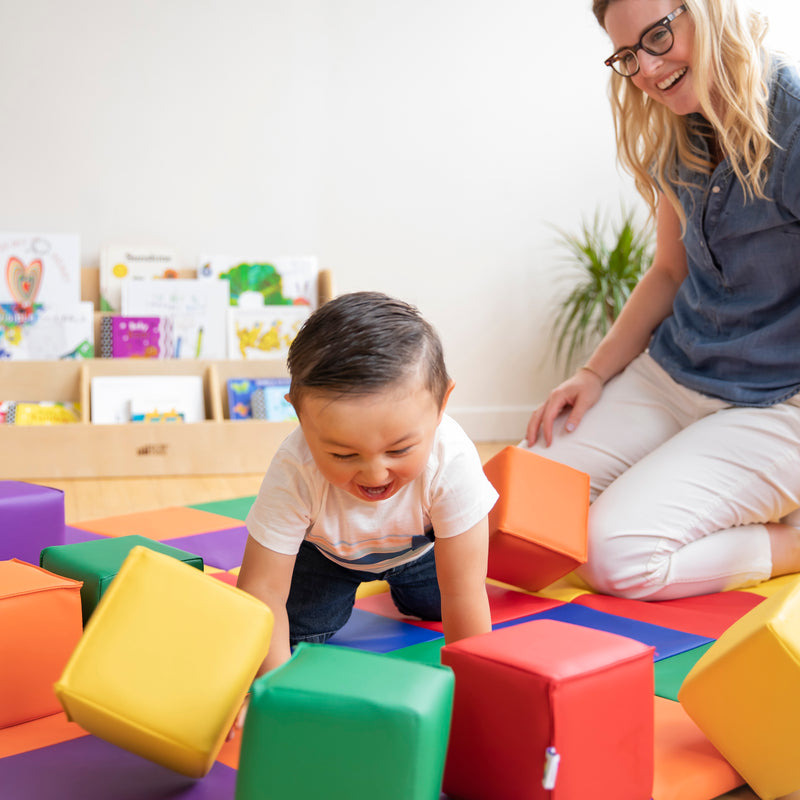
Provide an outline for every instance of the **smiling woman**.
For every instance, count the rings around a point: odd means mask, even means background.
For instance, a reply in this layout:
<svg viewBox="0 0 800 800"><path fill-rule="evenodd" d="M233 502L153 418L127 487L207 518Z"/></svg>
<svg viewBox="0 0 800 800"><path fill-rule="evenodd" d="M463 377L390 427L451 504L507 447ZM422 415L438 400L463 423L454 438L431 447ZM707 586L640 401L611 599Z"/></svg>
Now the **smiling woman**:
<svg viewBox="0 0 800 800"><path fill-rule="evenodd" d="M590 558L580 574L595 590L624 597L659 600L737 588L773 576L800 571L800 436L800 355L795 342L800 323L800 281L795 244L800 238L800 78L795 67L764 47L766 22L759 14L742 9L734 0L594 0L593 12L610 37L615 53L604 62L611 68L611 99L620 159L658 220L654 259L610 330L578 373L554 389L530 419L525 440L532 450L591 474L593 503L589 515Z"/></svg>

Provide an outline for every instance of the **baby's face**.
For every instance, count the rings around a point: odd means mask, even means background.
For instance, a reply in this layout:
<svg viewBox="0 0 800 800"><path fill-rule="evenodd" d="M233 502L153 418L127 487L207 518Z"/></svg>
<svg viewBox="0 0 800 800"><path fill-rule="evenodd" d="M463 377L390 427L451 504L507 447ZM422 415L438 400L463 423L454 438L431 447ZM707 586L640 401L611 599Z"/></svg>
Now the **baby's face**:
<svg viewBox="0 0 800 800"><path fill-rule="evenodd" d="M362 500L372 502L388 499L419 476L425 468L432 448L435 432L443 414L434 397L418 377L384 390L367 395L343 396L309 391L302 399L299 416L304 435L316 463L326 480Z"/></svg>

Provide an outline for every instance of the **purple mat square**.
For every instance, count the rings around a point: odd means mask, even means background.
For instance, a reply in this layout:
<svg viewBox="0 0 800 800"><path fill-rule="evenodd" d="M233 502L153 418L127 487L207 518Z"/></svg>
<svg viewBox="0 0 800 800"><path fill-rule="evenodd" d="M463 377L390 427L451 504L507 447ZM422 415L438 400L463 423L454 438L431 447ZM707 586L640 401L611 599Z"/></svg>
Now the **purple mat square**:
<svg viewBox="0 0 800 800"><path fill-rule="evenodd" d="M248 532L245 526L239 527L165 540L164 543L202 557L205 565L218 568L226 571L241 565Z"/></svg>
<svg viewBox="0 0 800 800"><path fill-rule="evenodd" d="M65 526L64 501L63 492L49 487L18 481L0 481L0 518L2 522L0 529L0 560L18 559L31 564L38 564L40 551L47 546L64 544Z"/></svg>
<svg viewBox="0 0 800 800"><path fill-rule="evenodd" d="M109 537L98 534L68 525L65 528L65 540L64 544L73 544L100 539L109 538Z"/></svg>
<svg viewBox="0 0 800 800"><path fill-rule="evenodd" d="M119 800L234 800L237 771L217 761L203 779L193 780L92 736L86 736L71 741L0 759L0 796L9 800Z"/></svg>

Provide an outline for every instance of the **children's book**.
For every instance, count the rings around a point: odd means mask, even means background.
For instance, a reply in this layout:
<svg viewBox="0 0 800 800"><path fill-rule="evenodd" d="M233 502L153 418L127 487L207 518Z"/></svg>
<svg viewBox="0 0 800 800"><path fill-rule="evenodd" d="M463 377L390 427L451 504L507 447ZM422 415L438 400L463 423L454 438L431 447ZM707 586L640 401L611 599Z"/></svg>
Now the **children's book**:
<svg viewBox="0 0 800 800"><path fill-rule="evenodd" d="M13 305L25 309L30 309L36 304L77 304L81 301L80 238L74 234L52 234L0 233L0 264L3 270L0 285L0 303Z"/></svg>
<svg viewBox="0 0 800 800"><path fill-rule="evenodd" d="M122 311L122 287L131 282L143 279L169 279L178 277L176 252L171 248L136 246L112 245L101 250L99 275L100 281L100 310L116 312Z"/></svg>
<svg viewBox="0 0 800 800"><path fill-rule="evenodd" d="M297 421L297 416L294 408L285 397L286 392L276 386L268 386L255 389L251 397L252 419L275 421Z"/></svg>
<svg viewBox="0 0 800 800"><path fill-rule="evenodd" d="M232 307L228 309L228 339L227 358L232 359L254 359L285 358L291 344L311 310L309 306L295 305L297 306L265 306L258 308Z"/></svg>
<svg viewBox="0 0 800 800"><path fill-rule="evenodd" d="M154 416L167 415L191 423L203 421L205 417L205 408L202 376L96 376L91 379L91 422L98 424L121 424L143 419L149 414Z"/></svg>
<svg viewBox="0 0 800 800"><path fill-rule="evenodd" d="M70 305L52 305L36 304L26 309L14 304L0 304L0 358L18 360L52 360L72 358L91 358L94 354L94 315L92 302L83 302Z"/></svg>
<svg viewBox="0 0 800 800"><path fill-rule="evenodd" d="M284 398L290 387L290 379L286 377L274 377L270 378L232 378L227 381L229 416L231 420L248 419L255 418L275 420L296 419L293 407ZM256 395L261 395L255 400L260 416L256 416L256 410L253 405L253 400Z"/></svg>
<svg viewBox="0 0 800 800"><path fill-rule="evenodd" d="M305 305L314 310L318 303L318 278L319 270L317 258L309 256L280 257L270 260L250 260L230 255L205 255L200 257L197 273L199 279L223 279L230 284L230 304L234 306L245 305L248 299L250 305Z"/></svg>
<svg viewBox="0 0 800 800"><path fill-rule="evenodd" d="M141 280L129 281L122 286L122 316L161 316L170 317L172 322L175 358L190 359L225 359L227 350L226 337L226 313L229 307L229 284L224 281L202 281L191 279L176 279L172 280Z"/></svg>
<svg viewBox="0 0 800 800"><path fill-rule="evenodd" d="M105 316L101 321L101 331L100 354L102 358L174 358L175 348L172 318L165 317Z"/></svg>
<svg viewBox="0 0 800 800"><path fill-rule="evenodd" d="M40 401L29 402L10 401L0 402L0 423L20 425L47 425L73 423L80 422L80 405L76 403Z"/></svg>

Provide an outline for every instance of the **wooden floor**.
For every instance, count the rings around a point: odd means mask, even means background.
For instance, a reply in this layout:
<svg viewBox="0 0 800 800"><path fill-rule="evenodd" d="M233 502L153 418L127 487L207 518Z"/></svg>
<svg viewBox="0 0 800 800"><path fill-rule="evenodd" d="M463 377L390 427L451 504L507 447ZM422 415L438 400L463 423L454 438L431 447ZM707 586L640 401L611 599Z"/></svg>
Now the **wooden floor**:
<svg viewBox="0 0 800 800"><path fill-rule="evenodd" d="M67 524L94 519L174 506L183 506L254 495L258 492L264 473L236 475L118 478L82 479L42 479L34 482L62 490L65 495L65 514ZM484 462L510 442L490 442L477 445L479 453Z"/></svg>
<svg viewBox="0 0 800 800"><path fill-rule="evenodd" d="M73 524L88 520L174 506L183 506L254 495L258 492L264 473L238 475L126 478L38 480L34 482L62 490L65 495L65 515L67 524ZM476 445L484 462L512 442L489 442ZM717 800L759 800L747 786L717 798ZM784 800L800 800L800 791L787 796Z"/></svg>

